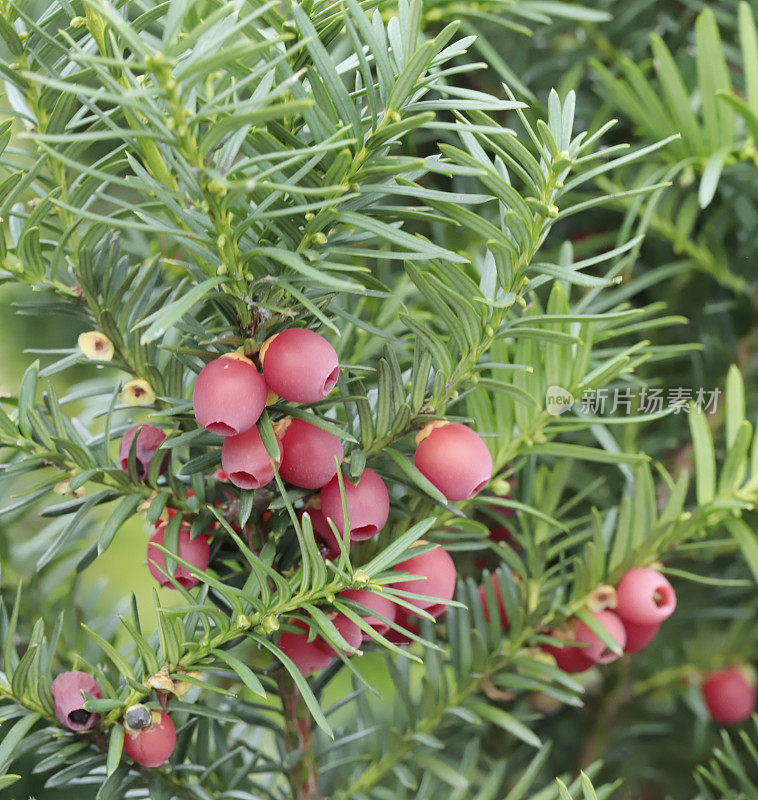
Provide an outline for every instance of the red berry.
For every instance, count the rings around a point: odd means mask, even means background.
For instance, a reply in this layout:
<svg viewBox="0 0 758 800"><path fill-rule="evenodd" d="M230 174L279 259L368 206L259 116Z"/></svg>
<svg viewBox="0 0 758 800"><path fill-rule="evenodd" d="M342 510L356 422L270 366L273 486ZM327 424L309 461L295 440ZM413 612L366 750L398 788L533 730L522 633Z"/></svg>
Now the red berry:
<svg viewBox="0 0 758 800"><path fill-rule="evenodd" d="M418 625L414 623L419 619L403 607L398 605L395 619L396 623L409 632L418 635L419 631ZM412 639L403 632L390 628L385 635L386 640L398 645L406 645L411 644Z"/></svg>
<svg viewBox="0 0 758 800"><path fill-rule="evenodd" d="M66 672L57 676L52 683L51 690L53 696L56 718L65 727L73 731L79 732L88 730L94 726L99 718L98 714L87 711L83 707L85 700L84 692L96 698L101 698L101 693L98 685L92 676L84 672L75 670Z"/></svg>
<svg viewBox="0 0 758 800"><path fill-rule="evenodd" d="M396 619L398 607L390 598L368 590L348 590L340 593L339 598L353 600L372 612L393 621ZM371 614L364 616L364 621L378 633L384 636L390 629L389 624L379 619ZM364 632L362 638L370 638Z"/></svg>
<svg viewBox="0 0 758 800"><path fill-rule="evenodd" d="M646 625L635 623L621 617L626 633L626 644L623 651L627 654L636 653L643 649L654 639L658 632L660 627L660 623L655 623Z"/></svg>
<svg viewBox="0 0 758 800"><path fill-rule="evenodd" d="M542 645L542 649L551 654L555 659L557 667L568 674L575 674L584 672L594 666L595 662L586 655L587 649L578 647L573 639L567 639L562 647L550 645ZM564 632L558 632L552 631L551 635L557 638L564 638Z"/></svg>
<svg viewBox="0 0 758 800"><path fill-rule="evenodd" d="M494 591L495 599L499 614L500 623L503 628L507 628L509 624L501 593L500 586L494 574L488 577ZM490 621L489 602L487 595L486 587L483 583L479 588L479 596L482 604L485 617L488 622Z"/></svg>
<svg viewBox="0 0 758 800"><path fill-rule="evenodd" d="M323 546L326 556L333 560L339 557L341 553L340 547L336 537L329 524L323 516L320 506L320 500L318 496L312 496L306 502L305 506L299 513L299 517L302 525L303 516L307 513L311 522L315 537Z"/></svg>
<svg viewBox="0 0 758 800"><path fill-rule="evenodd" d="M337 352L325 338L313 331L305 328L289 328L267 339L260 349L259 358L266 383L271 390L284 399L299 403L314 403L326 397L336 385L339 373Z"/></svg>
<svg viewBox="0 0 758 800"><path fill-rule="evenodd" d="M337 436L305 421L290 418L277 423L276 428L282 452L282 459L279 472L283 480L301 488L312 489L320 488L330 481L335 475L344 455L342 444Z"/></svg>
<svg viewBox="0 0 758 800"><path fill-rule="evenodd" d="M712 717L715 721L724 725L733 725L742 722L750 717L756 707L756 689L738 666L711 672L702 683L702 692L705 703Z"/></svg>
<svg viewBox="0 0 758 800"><path fill-rule="evenodd" d="M280 637L278 645L284 654L290 658L301 673L305 675L328 666L337 655L334 649L319 636L309 643L308 638L308 629L305 623L299 620L289 620L290 624L302 631L302 633L285 631ZM348 645L354 648L358 648L363 638L363 633L358 626L343 614L335 614L332 623Z"/></svg>
<svg viewBox="0 0 758 800"><path fill-rule="evenodd" d="M457 423L434 422L428 425L417 435L417 447L415 455L415 465L448 500L457 501L473 498L490 481L493 465L491 455L484 441L472 430L464 425Z"/></svg>
<svg viewBox="0 0 758 800"><path fill-rule="evenodd" d="M392 588L424 596L428 599L407 599L411 603L436 617L445 612L446 604L438 601L452 599L455 590L456 576L455 564L448 552L439 546L432 550L395 565L394 570L409 573L420 577L393 583Z"/></svg>
<svg viewBox="0 0 758 800"><path fill-rule="evenodd" d="M322 642L317 638L310 642L308 640L308 630L306 625L298 620L290 620L290 624L302 630L302 633L284 631L279 638L278 646L281 650L295 665L304 676L329 665L334 657L334 653L324 648Z"/></svg>
<svg viewBox="0 0 758 800"><path fill-rule="evenodd" d="M332 623L342 637L349 646L356 649L359 647L363 639L363 632L358 625L343 614L337 613L331 620ZM321 645L334 654L334 650L325 640Z"/></svg>
<svg viewBox="0 0 758 800"><path fill-rule="evenodd" d="M579 622L576 628L575 637L576 642L587 644L584 654L591 660L597 663L606 664L618 659L619 655L610 650L598 636L583 622ZM603 626L611 637L618 643L619 647L623 649L626 643L626 633L620 617L612 611L604 610L597 612L592 612L592 616Z"/></svg>
<svg viewBox="0 0 758 800"><path fill-rule="evenodd" d="M145 480L152 458L166 437L165 432L154 426L145 424L133 426L122 437L119 448L119 459L122 470L128 472L128 458L133 441L136 434L137 440L135 450L136 467L139 480ZM169 453L164 454L161 472L165 471Z"/></svg>
<svg viewBox="0 0 758 800"><path fill-rule="evenodd" d="M226 437L222 445L221 457L223 470L231 483L240 488L249 490L259 488L269 483L274 477L273 461L266 449L256 426L254 426L245 432L237 435Z"/></svg>
<svg viewBox="0 0 758 800"><path fill-rule="evenodd" d="M191 540L190 526L181 525L178 535L178 542L177 555L185 561L202 571L207 569L210 557L210 536L203 534ZM149 542L147 550L148 567L151 574L162 587L171 589L175 588L169 579L158 570L165 570L165 554L154 545L164 546L165 530L165 525L159 524ZM199 583L199 579L188 570L184 565L177 563L175 568L173 577L184 589L190 589Z"/></svg>
<svg viewBox="0 0 758 800"><path fill-rule="evenodd" d="M224 436L237 435L250 429L259 419L264 409L267 396L267 389L264 379L248 359L234 355L226 355L209 362L200 372L195 383L193 395L194 412L198 423L209 431Z"/></svg>
<svg viewBox="0 0 758 800"><path fill-rule="evenodd" d="M387 489L383 481L373 470L365 468L356 485L346 479L344 483L345 500L347 508L350 539L354 541L361 541L375 536L383 527L387 520L389 511L389 497ZM320 491L321 511L325 519L331 519L339 531L343 534L345 524L338 476L336 476Z"/></svg>
<svg viewBox="0 0 758 800"><path fill-rule="evenodd" d="M666 578L657 571L647 567L633 569L627 572L617 586L617 611L620 616L638 624L659 624L671 616L676 606L676 595L673 588Z"/></svg>
<svg viewBox="0 0 758 800"><path fill-rule="evenodd" d="M160 766L166 762L174 751L176 740L176 732L174 724L168 714L163 711L153 711L151 723L146 727L136 731L126 730L124 741L124 751L128 757L140 765L151 768Z"/></svg>
<svg viewBox="0 0 758 800"><path fill-rule="evenodd" d="M497 526L489 530L488 538L495 542L505 542L514 547L517 543L509 529L504 526Z"/></svg>

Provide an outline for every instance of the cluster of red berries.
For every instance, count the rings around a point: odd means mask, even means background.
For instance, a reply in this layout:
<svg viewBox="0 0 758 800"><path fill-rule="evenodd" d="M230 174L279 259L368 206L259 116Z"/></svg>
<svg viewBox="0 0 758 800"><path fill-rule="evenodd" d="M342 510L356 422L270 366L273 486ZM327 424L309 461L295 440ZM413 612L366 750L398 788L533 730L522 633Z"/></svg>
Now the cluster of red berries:
<svg viewBox="0 0 758 800"><path fill-rule="evenodd" d="M173 752L176 741L175 727L167 712L149 709L145 706L138 704L127 709L124 720L125 735L124 750L127 756L140 765L148 767L156 767L165 763ZM56 717L60 724L75 732L83 732L93 728L100 716L83 708L88 696L100 700L101 694L98 684L93 677L81 671L75 670L60 674L54 680L51 687Z"/></svg>
<svg viewBox="0 0 758 800"><path fill-rule="evenodd" d="M410 605L437 618L444 612L446 602L452 599L455 588L456 574L453 558L442 547L436 547L395 565L394 570L414 577L391 584L399 592L417 595L406 600ZM340 599L353 601L360 605L362 613L369 612L363 619L364 623L391 641L405 644L411 640L398 628L413 631L415 614L389 597L370 590L351 590L340 593ZM279 647L304 675L327 666L338 655L332 646L318 636L312 639L308 625L300 620L289 620L296 630L283 632L278 643ZM362 642L370 636L344 614L336 613L330 621L353 651L357 650ZM417 545L427 544L421 541Z"/></svg>
<svg viewBox="0 0 758 800"><path fill-rule="evenodd" d="M607 609L591 612L598 623L626 654L638 653L655 638L662 623L671 616L676 606L676 595L669 581L659 572L649 567L633 568L626 573L616 588L616 610ZM620 656L609 648L586 623L576 620L565 629L551 631L550 635L562 641L564 646L543 645L544 649L553 655L559 668L568 673L584 672L596 664L606 664L616 660Z"/></svg>
<svg viewBox="0 0 758 800"><path fill-rule="evenodd" d="M265 447L256 427L270 393L296 403L313 403L324 399L336 385L339 369L337 353L326 339L313 331L302 328L289 328L267 339L257 354L263 374L258 371L252 360L238 353L226 354L206 364L196 379L193 395L193 406L196 419L201 426L225 437L222 449L222 467L233 484L243 489L260 488L274 479L274 462ZM279 422L276 432L281 454L276 464L283 479L302 489L320 488L333 478L343 457L343 449L338 437L302 420L290 419Z"/></svg>
<svg viewBox="0 0 758 800"><path fill-rule="evenodd" d="M348 535L350 544L376 536L387 522L390 505L388 489L378 473L366 467L356 482L342 479L347 516L346 523L338 473L345 454L339 436L299 418L285 417L273 425L280 456L275 460L268 452L256 426L271 394L296 403L315 403L325 398L335 386L339 375L338 355L330 343L316 332L303 328L288 328L267 339L257 353L262 375L251 359L238 353L225 354L206 364L197 376L193 393L193 409L199 425L224 437L221 450L222 470L232 484L246 490L261 488L273 480L275 466L283 480L298 488L320 491L305 500L301 515L307 512L326 555L335 558L341 552L334 531ZM466 425L439 420L426 425L416 437L415 467L450 501L472 499L490 480L493 466L490 452L481 438ZM121 467L127 472L132 450L139 480L146 479L152 459L164 441L165 433L152 425L137 425L128 430L121 440L119 455ZM177 555L201 571L208 567L211 541L206 533L192 540L189 526L181 523ZM148 547L148 562L152 575L164 586L174 586L165 574L165 557L157 546L163 546L166 522L158 522ZM187 589L199 582L187 568L179 563L172 577ZM166 471L167 453L160 470Z"/></svg>

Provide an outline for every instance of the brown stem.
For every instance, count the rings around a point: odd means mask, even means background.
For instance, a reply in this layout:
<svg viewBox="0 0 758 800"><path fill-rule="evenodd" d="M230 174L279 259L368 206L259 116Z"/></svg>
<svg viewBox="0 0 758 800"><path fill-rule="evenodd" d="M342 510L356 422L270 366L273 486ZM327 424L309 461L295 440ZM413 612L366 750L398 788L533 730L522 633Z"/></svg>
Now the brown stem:
<svg viewBox="0 0 758 800"><path fill-rule="evenodd" d="M290 752L300 751L300 759L292 766L289 776L292 800L319 800L320 796L318 788L317 768L311 734L311 717L291 676L282 668L278 673L277 678L285 719L285 743Z"/></svg>

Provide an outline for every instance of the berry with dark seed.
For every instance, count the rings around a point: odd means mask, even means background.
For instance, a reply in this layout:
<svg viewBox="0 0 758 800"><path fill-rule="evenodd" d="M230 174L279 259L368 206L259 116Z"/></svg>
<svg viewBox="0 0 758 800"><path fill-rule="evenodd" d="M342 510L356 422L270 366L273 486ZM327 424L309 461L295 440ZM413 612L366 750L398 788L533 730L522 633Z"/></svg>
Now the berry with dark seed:
<svg viewBox="0 0 758 800"><path fill-rule="evenodd" d="M174 724L168 714L163 711L151 711L149 724L139 729L131 730L126 726L124 741L124 751L128 757L140 765L152 768L160 766L166 762L174 751L176 740L176 732Z"/></svg>
<svg viewBox="0 0 758 800"><path fill-rule="evenodd" d="M98 685L92 676L82 671L75 670L63 673L57 676L52 683L51 690L53 697L56 717L61 724L72 731L79 732L91 729L96 723L99 718L98 714L88 711L83 707L86 700L85 692L95 698L101 699L101 693Z"/></svg>

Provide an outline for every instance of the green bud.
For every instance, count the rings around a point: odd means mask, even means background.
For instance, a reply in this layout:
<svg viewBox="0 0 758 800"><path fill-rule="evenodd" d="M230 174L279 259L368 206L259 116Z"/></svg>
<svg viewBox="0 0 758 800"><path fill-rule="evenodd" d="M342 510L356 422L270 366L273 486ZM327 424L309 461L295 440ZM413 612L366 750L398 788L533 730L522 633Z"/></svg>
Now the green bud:
<svg viewBox="0 0 758 800"><path fill-rule="evenodd" d="M207 186L207 191L216 197L224 197L227 193L227 186L221 181L217 179L213 179Z"/></svg>
<svg viewBox="0 0 758 800"><path fill-rule="evenodd" d="M259 626L266 635L274 632L278 630L280 626L279 622L276 616L272 614L268 614L263 617Z"/></svg>
<svg viewBox="0 0 758 800"><path fill-rule="evenodd" d="M362 569L357 569L353 574L353 585L358 588L365 587L368 583L371 577Z"/></svg>

